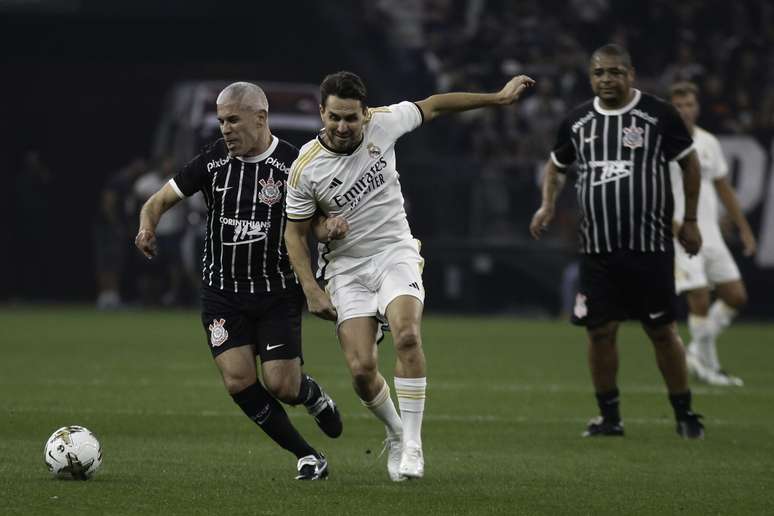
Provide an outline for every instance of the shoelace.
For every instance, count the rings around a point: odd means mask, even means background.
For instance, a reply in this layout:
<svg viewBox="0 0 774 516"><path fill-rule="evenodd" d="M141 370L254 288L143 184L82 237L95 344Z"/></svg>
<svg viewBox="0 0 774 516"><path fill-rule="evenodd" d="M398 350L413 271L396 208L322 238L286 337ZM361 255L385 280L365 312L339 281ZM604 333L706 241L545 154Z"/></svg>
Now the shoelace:
<svg viewBox="0 0 774 516"><path fill-rule="evenodd" d="M382 456L392 448L391 443L392 443L391 439L388 437L383 440L383 444L382 448L380 452L377 456L374 462L374 464L375 464L379 463ZM395 445L399 445L400 441L398 441Z"/></svg>
<svg viewBox="0 0 774 516"><path fill-rule="evenodd" d="M418 459L422 456L421 449L419 448L409 447L404 450L404 451L410 458L414 459Z"/></svg>
<svg viewBox="0 0 774 516"><path fill-rule="evenodd" d="M390 439L386 437L383 441L383 445L381 450L377 457L377 462L382 457L387 450L391 448Z"/></svg>

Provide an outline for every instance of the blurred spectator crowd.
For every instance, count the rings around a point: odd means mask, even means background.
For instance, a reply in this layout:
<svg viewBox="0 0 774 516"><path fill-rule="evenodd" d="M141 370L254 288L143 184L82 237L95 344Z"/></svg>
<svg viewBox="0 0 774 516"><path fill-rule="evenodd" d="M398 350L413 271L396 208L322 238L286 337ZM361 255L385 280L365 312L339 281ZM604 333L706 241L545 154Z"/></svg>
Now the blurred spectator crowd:
<svg viewBox="0 0 774 516"><path fill-rule="evenodd" d="M99 195L99 203L94 225L95 260L97 279L97 307L101 309L117 309L125 307L128 301L146 306L185 306L195 304L201 272L199 258L203 241L203 224L206 217L206 209L199 195L178 204L164 214L156 230L158 252L154 260L146 260L131 244L136 232L140 209L145 201L158 190L176 173L176 160L166 155L149 165L144 158L136 158L119 170L107 177Z"/></svg>
<svg viewBox="0 0 774 516"><path fill-rule="evenodd" d="M499 237L523 233L521 226L514 233L511 221L524 217L515 190L522 190L525 182L534 183L553 144L557 126L569 108L591 97L587 70L591 51L611 41L630 50L637 75L637 87L664 97L670 84L678 80L693 80L700 86L702 106L701 125L712 132L770 135L774 128L774 3L763 1L724 2L712 0L618 2L607 0L380 0L370 3L366 18L372 26L383 29L406 72L425 79L433 91L497 91L512 74L527 74L538 80L535 90L516 106L498 110L481 110L461 115L462 123L448 124L446 141L478 162L479 178L473 196L474 216L470 235ZM574 247L574 201L566 194L560 204L560 227L571 229L555 236Z"/></svg>
<svg viewBox="0 0 774 516"><path fill-rule="evenodd" d="M540 171L552 147L557 126L570 108L591 97L587 71L590 52L609 41L620 44L631 51L639 88L663 96L676 80L692 80L700 86L702 107L700 125L717 134L742 133L771 138L774 127L774 2L745 0L730 2L704 0L620 2L602 0L378 0L363 3L362 20L370 30L382 34L395 58L392 72L426 93L452 91L496 91L514 74L528 74L537 80L537 87L516 105L503 109L478 110L437 122L427 138L437 138L428 151L403 155L401 168L424 170L423 174L405 175L407 204L416 232L424 239L454 239L459 242L496 242L521 245L528 239L526 225L540 198L536 187ZM166 156L149 164L138 158L107 178L101 192L95 234L99 308L121 308L127 299L147 305L187 305L196 300L204 207L197 195L167 213L158 228L159 255L157 260L146 261L131 245L141 204L176 171L175 159ZM576 247L576 210L572 187L566 189L558 204L556 229L544 243L571 252ZM456 205L455 222L450 224L445 206ZM565 283L573 283L573 269L567 268ZM403 99L407 92L395 92L395 100ZM420 202L433 197L434 203Z"/></svg>

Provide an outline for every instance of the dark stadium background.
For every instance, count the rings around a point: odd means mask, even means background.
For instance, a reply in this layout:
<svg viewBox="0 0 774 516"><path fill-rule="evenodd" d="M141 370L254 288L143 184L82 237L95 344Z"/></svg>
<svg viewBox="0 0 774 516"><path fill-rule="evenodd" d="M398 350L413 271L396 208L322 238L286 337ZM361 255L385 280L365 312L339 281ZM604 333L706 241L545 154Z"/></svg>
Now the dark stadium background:
<svg viewBox="0 0 774 516"><path fill-rule="evenodd" d="M93 221L105 179L136 156L150 158L169 89L181 81L214 79L317 83L326 73L348 68L364 76L374 105L424 97L434 92L443 78L453 85L486 90L498 89L510 73L526 73L554 87L545 97L563 100L567 108L590 93L584 76L568 98L562 97L552 75L567 48L586 53L609 41L626 41L646 88L660 94L658 78L668 69L681 42L692 47L705 75L722 78L732 110L745 108L736 85L748 95L746 111L772 110L772 8L765 2L617 2L601 2L608 10L587 19L583 2L479 2L426 2L425 43L441 61L440 71L432 69L422 48L401 46L396 31L406 13L389 12L388 5L404 6L412 2L215 2L207 0L163 2L45 0L38 2L0 1L0 43L3 57L1 151L4 186L1 302L93 302L96 297ZM430 310L551 315L561 311L560 279L574 252L574 200L565 195L560 223L546 243L535 244L528 239L527 222L540 200L534 172L550 143L557 120L538 114L531 120L516 112L486 120L443 120L400 141L399 162L414 233L425 242ZM760 318L774 315L774 270L738 256L738 242L730 240L748 284L751 301L745 315ZM774 116L764 114L762 122L752 125L722 121L722 127L754 138L768 154L772 146ZM42 188L23 180L25 153L36 150L53 178ZM764 215L774 202L766 195L747 212L760 241ZM483 8L476 34L465 37L463 18L472 3ZM701 38L714 32L725 36L729 54L713 62L716 47ZM772 180L768 156L762 186L768 190ZM128 276L126 302L136 302Z"/></svg>

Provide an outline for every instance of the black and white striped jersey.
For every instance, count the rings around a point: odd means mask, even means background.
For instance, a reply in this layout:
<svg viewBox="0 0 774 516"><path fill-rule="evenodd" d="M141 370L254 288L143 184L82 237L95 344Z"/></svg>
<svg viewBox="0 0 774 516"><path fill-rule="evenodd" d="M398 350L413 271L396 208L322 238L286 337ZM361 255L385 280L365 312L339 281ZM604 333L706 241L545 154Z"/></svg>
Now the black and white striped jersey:
<svg viewBox="0 0 774 516"><path fill-rule="evenodd" d="M284 215L286 183L290 166L298 155L298 150L290 144L273 136L271 146L261 155L250 157L230 157L223 139L218 140L208 146L171 180L170 184L181 198L199 192L203 194L208 210L203 256L203 284L226 291L255 293L276 291L298 284L289 262L283 236L286 220Z"/></svg>
<svg viewBox="0 0 774 516"><path fill-rule="evenodd" d="M668 165L670 161L682 159L693 149L692 138L676 110L672 105L654 96L634 90L634 99L622 109L605 110L597 97L576 107L561 124L551 158L561 172L574 162L577 167L576 193L581 215L579 231L581 252L593 254L609 252L623 248L646 252L661 252L672 251L672 215L674 207Z"/></svg>

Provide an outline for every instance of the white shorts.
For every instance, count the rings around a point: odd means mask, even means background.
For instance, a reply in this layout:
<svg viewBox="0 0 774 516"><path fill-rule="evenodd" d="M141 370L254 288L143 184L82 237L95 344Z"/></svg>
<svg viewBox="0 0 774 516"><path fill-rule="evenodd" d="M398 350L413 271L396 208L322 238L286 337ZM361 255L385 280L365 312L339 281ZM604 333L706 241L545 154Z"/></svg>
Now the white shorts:
<svg viewBox="0 0 774 516"><path fill-rule="evenodd" d="M424 261L419 253L420 245L419 240L411 239L388 248L378 254L364 259L358 267L349 270L344 274L337 274L328 280L326 288L338 313L337 327L345 320L360 317L375 317L382 321L386 321L386 309L390 302L399 296L408 295L416 298L424 304L425 292L422 280L422 272Z"/></svg>
<svg viewBox="0 0 774 516"><path fill-rule="evenodd" d="M712 240L703 244L698 254L690 258L680 244L675 240L675 287L678 294L683 292L701 288L712 287L718 284L739 280L741 276L738 268L730 252L724 242Z"/></svg>

